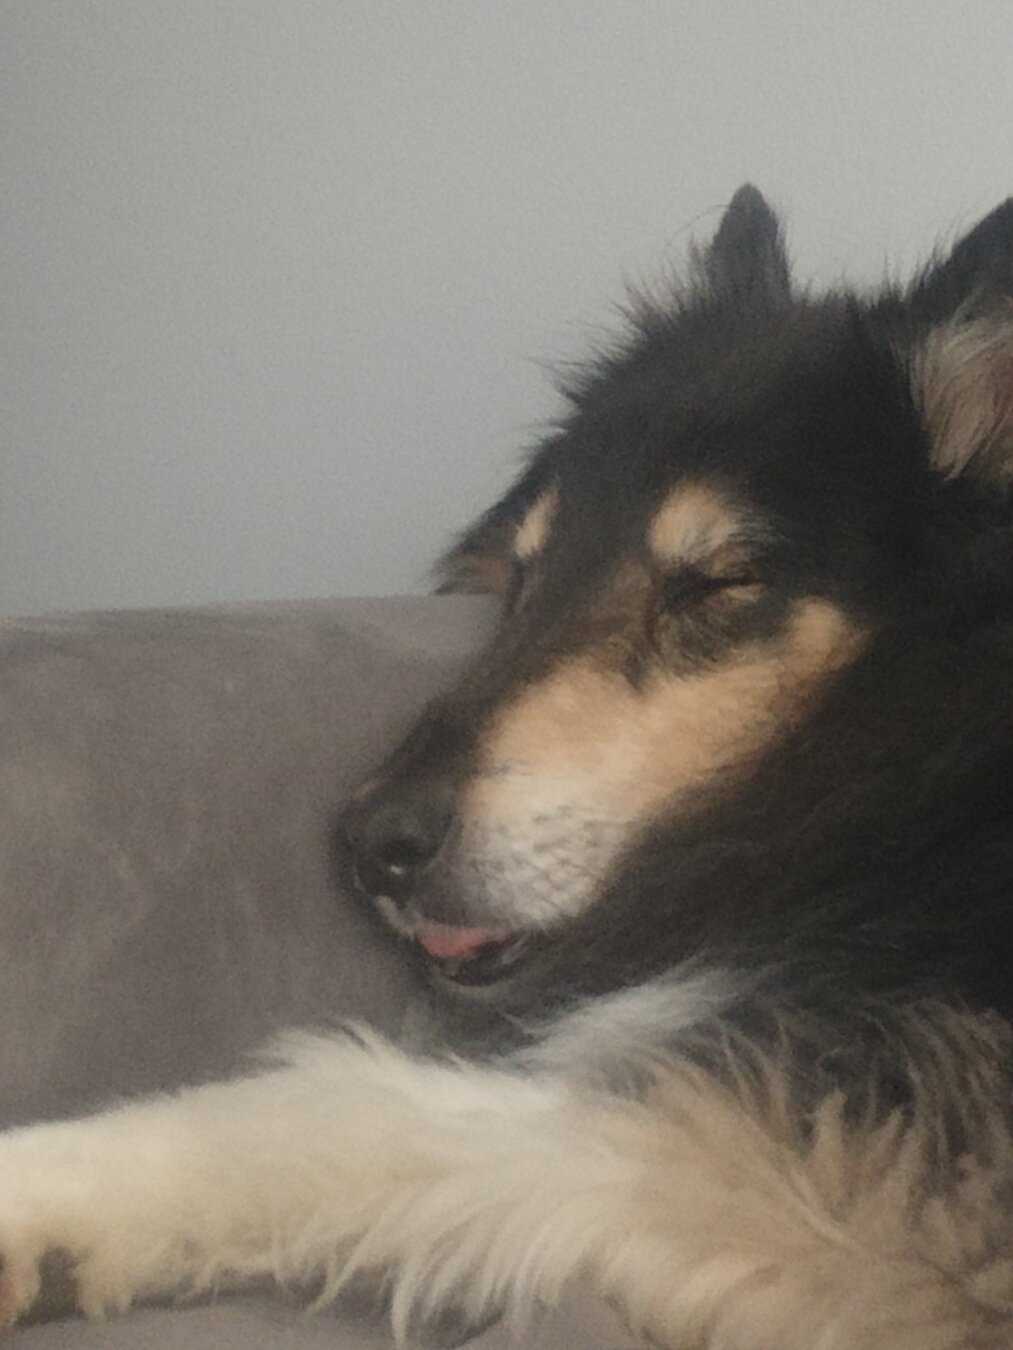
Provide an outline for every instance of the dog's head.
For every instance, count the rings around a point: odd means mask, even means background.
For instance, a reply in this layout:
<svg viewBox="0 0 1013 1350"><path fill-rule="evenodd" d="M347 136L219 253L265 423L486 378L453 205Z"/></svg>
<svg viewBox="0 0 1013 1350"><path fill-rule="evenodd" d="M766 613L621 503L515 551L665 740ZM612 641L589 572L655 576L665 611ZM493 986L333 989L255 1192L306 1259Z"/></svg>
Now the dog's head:
<svg viewBox="0 0 1013 1350"><path fill-rule="evenodd" d="M777 219L754 188L736 193L709 247L694 256L692 281L675 299L638 306L629 337L568 387L569 413L510 492L465 535L444 563L447 588L495 592L503 601L499 633L456 689L433 705L347 813L345 831L359 884L398 931L415 941L443 976L469 987L497 980L518 965L531 938L563 929L637 863L636 842L661 823L686 821L744 777L819 703L876 638L931 587L947 522L1006 492L1013 455L1013 204L1001 207L910 287L863 300L844 292L816 299L792 291Z"/></svg>

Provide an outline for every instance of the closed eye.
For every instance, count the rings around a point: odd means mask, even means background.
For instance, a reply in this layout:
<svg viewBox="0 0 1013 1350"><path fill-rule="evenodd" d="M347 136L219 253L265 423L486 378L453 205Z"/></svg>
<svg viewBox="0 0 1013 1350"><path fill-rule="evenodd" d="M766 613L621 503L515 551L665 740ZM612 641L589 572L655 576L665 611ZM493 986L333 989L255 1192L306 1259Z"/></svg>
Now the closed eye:
<svg viewBox="0 0 1013 1350"><path fill-rule="evenodd" d="M747 593L757 596L762 589L762 583L756 574L745 569L724 575L712 575L697 569L687 568L664 578L661 583L660 598L661 607L668 612L674 612L691 607L721 593L738 592L742 598L747 598Z"/></svg>

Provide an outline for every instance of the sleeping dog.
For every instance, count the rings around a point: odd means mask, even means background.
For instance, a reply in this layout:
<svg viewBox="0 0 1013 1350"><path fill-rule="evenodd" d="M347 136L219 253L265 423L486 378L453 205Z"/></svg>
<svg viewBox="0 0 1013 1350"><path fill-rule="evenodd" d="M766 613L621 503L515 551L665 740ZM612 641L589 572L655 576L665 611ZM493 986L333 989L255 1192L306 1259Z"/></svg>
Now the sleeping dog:
<svg viewBox="0 0 1013 1350"><path fill-rule="evenodd" d="M343 816L343 850L362 896L426 967L440 996L474 1032L468 1057L409 1053L368 1033L286 1037L254 1076L13 1133L0 1140L0 1317L12 1324L34 1304L47 1252L69 1252L82 1311L103 1316L140 1299L258 1277L317 1284L326 1301L357 1271L388 1282L396 1331L453 1306L471 1323L552 1303L574 1275L589 1276L640 1336L669 1350L1005 1350L1013 1345L1013 1123L1010 1046L1013 931L1013 200L1002 205L907 286L815 296L793 288L777 219L755 188L742 188L678 292L634 302L626 333L566 384L566 412L512 488L456 545L443 566L447 588L492 591L503 599L499 631L453 691L433 704Z"/></svg>

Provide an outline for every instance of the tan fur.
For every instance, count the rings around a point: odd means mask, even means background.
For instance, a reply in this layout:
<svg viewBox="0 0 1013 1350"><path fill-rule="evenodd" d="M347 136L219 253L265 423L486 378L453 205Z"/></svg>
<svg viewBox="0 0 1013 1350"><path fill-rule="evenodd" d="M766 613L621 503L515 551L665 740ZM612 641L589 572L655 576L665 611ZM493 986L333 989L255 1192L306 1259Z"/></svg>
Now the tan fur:
<svg viewBox="0 0 1013 1350"><path fill-rule="evenodd" d="M934 1081L909 1126L896 1115L877 1122L846 1123L841 1102L829 1097L808 1124L791 1113L789 1084L779 1065L767 1063L754 1090L724 1088L703 1074L677 1067L660 1074L648 1111L623 1115L604 1128L620 1150L639 1156L645 1169L629 1240L617 1241L606 1259L606 1284L621 1290L633 1327L673 1350L705 1346L798 1350L1007 1350L1013 1343L1013 1263L1006 1193L1013 1180L1013 1155L1001 1125L988 1128L1004 1089L987 1033L950 1015L957 1050L983 1069L963 1082ZM959 1092L978 1123L960 1166L937 1177L933 1162L940 1130L938 1101Z"/></svg>
<svg viewBox="0 0 1013 1350"><path fill-rule="evenodd" d="M733 540L741 528L741 521L711 486L689 483L677 487L657 510L648 528L647 536L649 549L657 561L666 565L678 562L693 564L698 563Z"/></svg>
<svg viewBox="0 0 1013 1350"><path fill-rule="evenodd" d="M555 489L548 489L537 498L517 527L514 542L514 553L519 560L527 561L543 549L548 538L557 504L557 495Z"/></svg>
<svg viewBox="0 0 1013 1350"><path fill-rule="evenodd" d="M724 766L767 745L779 729L804 711L806 691L857 651L862 634L843 613L825 601L799 601L781 640L751 648L719 667L687 675L656 671L643 687L633 687L619 671L600 664L593 655L568 660L544 680L524 692L500 713L483 747L486 771L471 788L464 810L494 815L510 808L517 797L538 796L538 777L572 782L575 796L593 797L596 810L612 820L633 821L708 780Z"/></svg>
<svg viewBox="0 0 1013 1350"><path fill-rule="evenodd" d="M758 522L723 498L717 488L704 483L681 483L659 507L647 528L647 546L656 563L665 568L682 566L699 568L713 576L728 575L747 564L758 535Z"/></svg>
<svg viewBox="0 0 1013 1350"><path fill-rule="evenodd" d="M969 471L1004 480L1013 475L1013 319L1007 315L954 323L931 332L915 358L912 375L914 391L932 440L932 464L944 477L954 478Z"/></svg>
<svg viewBox="0 0 1013 1350"><path fill-rule="evenodd" d="M442 565L439 593L475 594L497 596L505 596L510 589L514 572L513 557L498 551L486 551L474 554L468 553L448 559Z"/></svg>

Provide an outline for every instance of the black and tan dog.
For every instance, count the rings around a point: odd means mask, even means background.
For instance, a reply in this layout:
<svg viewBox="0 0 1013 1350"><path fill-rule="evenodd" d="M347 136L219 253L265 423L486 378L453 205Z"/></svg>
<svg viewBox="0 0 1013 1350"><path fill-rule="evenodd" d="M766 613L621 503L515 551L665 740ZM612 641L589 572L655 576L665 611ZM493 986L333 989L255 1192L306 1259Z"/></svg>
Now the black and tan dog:
<svg viewBox="0 0 1013 1350"><path fill-rule="evenodd" d="M457 1007L480 1010L490 1048L467 1062L413 1057L371 1038L290 1038L264 1074L77 1122L26 1130L0 1140L0 1301L11 1321L33 1300L41 1254L59 1246L75 1257L83 1309L99 1314L146 1295L258 1275L321 1280L327 1297L356 1269L388 1274L397 1326L452 1304L472 1319L552 1301L573 1274L589 1274L640 1334L673 1350L1009 1350L1013 1345L1013 979L1013 202L1002 206L907 288L814 297L792 290L777 222L755 189L740 190L681 294L637 305L629 336L569 386L569 413L512 490L462 540L446 562L448 586L496 591L505 605L499 633L456 690L433 707L347 813L344 835L359 884Z"/></svg>

